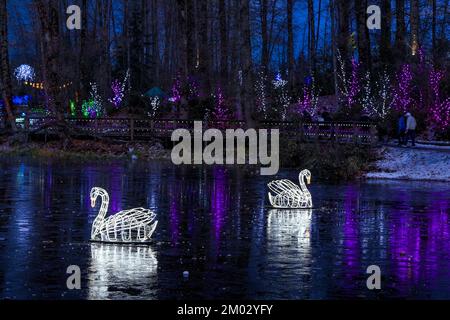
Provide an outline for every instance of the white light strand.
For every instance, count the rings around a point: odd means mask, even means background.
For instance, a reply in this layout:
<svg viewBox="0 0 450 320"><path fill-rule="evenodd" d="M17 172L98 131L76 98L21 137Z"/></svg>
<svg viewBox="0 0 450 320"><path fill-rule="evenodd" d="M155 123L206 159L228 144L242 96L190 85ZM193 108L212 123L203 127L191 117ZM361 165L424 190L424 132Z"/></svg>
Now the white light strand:
<svg viewBox="0 0 450 320"><path fill-rule="evenodd" d="M275 89L278 93L277 94L278 98L278 102L281 106L281 110L279 110L279 113L281 113L281 118L283 121L286 120L287 112L290 105L291 99L291 98L287 89L287 87L288 81L284 80L281 75L282 74L278 73L275 79L272 83Z"/></svg>
<svg viewBox="0 0 450 320"><path fill-rule="evenodd" d="M259 110L263 115L264 119L268 118L267 117L267 88L266 86L267 82L267 78L265 70L260 70L258 79L257 79L255 87L257 102Z"/></svg>
<svg viewBox="0 0 450 320"><path fill-rule="evenodd" d="M126 242L130 243L137 242L148 242L156 228L158 221L155 222L156 214L149 209L139 208L121 211L113 215L106 218L109 202L109 195L104 189L95 187L91 191L90 196L91 202L91 206L95 208L96 200L99 196L102 201L99 213L93 223L91 233L91 240L106 242Z"/></svg>

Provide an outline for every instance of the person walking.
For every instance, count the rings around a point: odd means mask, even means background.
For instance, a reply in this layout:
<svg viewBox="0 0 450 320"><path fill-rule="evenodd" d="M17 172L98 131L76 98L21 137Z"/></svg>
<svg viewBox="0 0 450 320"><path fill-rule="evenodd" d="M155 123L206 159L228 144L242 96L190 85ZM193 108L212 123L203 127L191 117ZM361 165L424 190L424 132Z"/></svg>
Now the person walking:
<svg viewBox="0 0 450 320"><path fill-rule="evenodd" d="M406 113L406 139L405 144L406 146L410 138L413 147L414 145L415 147L415 143L416 127L417 125L416 120L411 114L410 112Z"/></svg>
<svg viewBox="0 0 450 320"><path fill-rule="evenodd" d="M406 123L406 120L404 115L400 115L399 119L398 120L398 145L400 146L405 144Z"/></svg>

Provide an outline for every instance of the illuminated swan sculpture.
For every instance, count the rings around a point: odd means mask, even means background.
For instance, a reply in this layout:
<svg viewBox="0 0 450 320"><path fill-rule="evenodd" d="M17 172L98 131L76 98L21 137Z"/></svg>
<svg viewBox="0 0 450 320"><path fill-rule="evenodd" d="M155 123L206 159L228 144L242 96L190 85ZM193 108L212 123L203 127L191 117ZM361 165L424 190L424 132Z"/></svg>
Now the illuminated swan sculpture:
<svg viewBox="0 0 450 320"><path fill-rule="evenodd" d="M269 192L268 194L271 205L275 208L312 208L312 198L310 193L305 184L305 178L308 184L311 182L311 174L309 170L302 170L299 175L299 186L295 184L289 180L279 180L273 181L268 184L269 189L274 195Z"/></svg>
<svg viewBox="0 0 450 320"><path fill-rule="evenodd" d="M100 196L102 201L98 216L94 220L91 232L91 240L95 241L110 242L123 242L127 243L138 242L144 242L149 241L157 225L158 221L155 221L156 215L150 209L138 208L121 211L113 215L106 218L109 202L109 198L108 194L104 189L95 187L91 191L90 195L91 203L91 207L95 207L97 198Z"/></svg>

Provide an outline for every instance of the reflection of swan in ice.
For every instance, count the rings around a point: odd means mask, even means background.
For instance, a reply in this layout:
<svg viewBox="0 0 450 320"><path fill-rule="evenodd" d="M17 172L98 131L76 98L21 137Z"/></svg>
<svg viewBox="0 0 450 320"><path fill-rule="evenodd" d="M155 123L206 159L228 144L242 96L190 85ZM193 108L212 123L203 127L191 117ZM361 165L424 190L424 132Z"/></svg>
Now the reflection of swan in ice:
<svg viewBox="0 0 450 320"><path fill-rule="evenodd" d="M269 192L268 194L271 205L276 208L312 208L312 198L310 193L305 184L305 178L309 184L311 180L311 174L309 170L302 170L299 175L299 186L290 181L285 179L273 181L268 184L269 190L275 194L273 195Z"/></svg>
<svg viewBox="0 0 450 320"><path fill-rule="evenodd" d="M273 209L269 211L267 226L267 229L269 241L276 240L280 240L298 239L299 243L306 244L310 244L311 225L312 213L312 209L301 209L291 210Z"/></svg>
<svg viewBox="0 0 450 320"><path fill-rule="evenodd" d="M122 299L126 298L130 296L135 299L137 295L143 298L147 298L151 297L154 289L152 285L154 281L157 270L157 260L153 251L150 246L108 244L98 243L91 243L91 265L89 269L89 299L111 299L115 298Z"/></svg>
<svg viewBox="0 0 450 320"><path fill-rule="evenodd" d="M105 219L107 213L109 202L109 195L104 189L95 187L90 192L91 206L95 208L96 200L100 195L102 201L99 213L93 223L91 233L91 240L100 240L106 242L146 242L150 239L157 225L158 221L154 221L157 215L148 209L138 208L121 211Z"/></svg>

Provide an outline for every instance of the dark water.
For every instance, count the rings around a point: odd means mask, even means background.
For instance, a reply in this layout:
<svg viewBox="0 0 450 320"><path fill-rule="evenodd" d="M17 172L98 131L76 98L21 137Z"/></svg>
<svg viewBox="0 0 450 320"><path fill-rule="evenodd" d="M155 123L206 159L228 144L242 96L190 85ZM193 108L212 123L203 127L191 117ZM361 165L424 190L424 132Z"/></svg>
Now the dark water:
<svg viewBox="0 0 450 320"><path fill-rule="evenodd" d="M211 167L184 168L165 163L144 164L119 162L72 163L37 161L29 159L0 159L0 298L21 299L115 299L199 299L203 298L296 299L357 298L450 298L450 188L448 184L413 182L380 182L332 185L313 183L310 187L316 209L309 211L281 211L268 209L266 184L271 178L245 175L242 171ZM144 247L92 244L88 242L91 224L98 211L90 207L89 192L93 186L102 186L110 192L110 212L141 206L157 211L159 222L153 245ZM375 292L366 288L366 267L377 264L382 270L382 290ZM68 291L66 285L68 265L79 265L82 275L82 290ZM284 170L279 176L296 180L297 172ZM189 279L183 279L183 271L189 271Z"/></svg>

